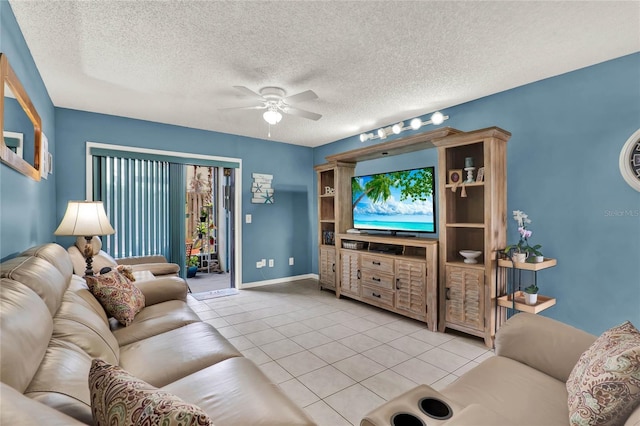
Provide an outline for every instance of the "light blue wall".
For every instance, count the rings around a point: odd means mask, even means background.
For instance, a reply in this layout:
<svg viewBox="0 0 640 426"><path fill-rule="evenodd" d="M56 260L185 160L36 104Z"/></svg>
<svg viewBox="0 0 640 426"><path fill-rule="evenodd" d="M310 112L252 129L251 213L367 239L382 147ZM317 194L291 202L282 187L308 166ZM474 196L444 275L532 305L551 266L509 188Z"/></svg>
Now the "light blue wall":
<svg viewBox="0 0 640 426"><path fill-rule="evenodd" d="M107 115L60 108L56 108L56 120L59 152L64 152L64 156L60 155L56 158L57 196L56 220L60 220L63 216L67 200L85 199L85 147L87 141L119 145L229 157L241 158L243 171L242 213L243 283L306 274L311 270L312 251L308 242L314 232L310 222L310 212L313 200L312 152L310 148L238 136ZM274 175L275 203L271 205L251 204L251 173L265 173ZM262 258L275 260L274 268L255 269L255 263ZM252 214L252 224L244 223L245 214ZM69 238L59 238L59 242L64 245L70 244ZM295 259L294 266L288 266L288 259L292 255Z"/></svg>
<svg viewBox="0 0 640 426"><path fill-rule="evenodd" d="M49 175L47 180L36 181L21 174L3 164L0 164L0 259L11 257L31 246L52 240L54 228L58 225L55 221L55 211L56 195L55 190L56 174ZM20 80L41 118L43 129L49 141L49 150L56 158L56 136L54 118L54 108L47 91L32 58L9 3L5 0L0 0L0 52L6 54L11 66Z"/></svg>
<svg viewBox="0 0 640 426"><path fill-rule="evenodd" d="M543 245L544 255L558 259L558 267L537 274L541 293L557 298L557 305L542 313L596 334L626 320L631 320L636 326L640 325L640 276L637 269L640 258L640 193L632 189L622 178L618 166L619 153L627 138L640 127L640 54L634 54L470 102L442 111L452 117L443 124L462 130L471 130L493 126L498 126L513 133L508 145L508 243L517 242L517 232L510 212L517 209L525 211L531 217L532 243ZM323 164L325 156L363 146L356 136L314 149L314 164ZM393 158L375 166L385 170L406 168L409 160ZM420 166L436 164L434 157L425 157Z"/></svg>

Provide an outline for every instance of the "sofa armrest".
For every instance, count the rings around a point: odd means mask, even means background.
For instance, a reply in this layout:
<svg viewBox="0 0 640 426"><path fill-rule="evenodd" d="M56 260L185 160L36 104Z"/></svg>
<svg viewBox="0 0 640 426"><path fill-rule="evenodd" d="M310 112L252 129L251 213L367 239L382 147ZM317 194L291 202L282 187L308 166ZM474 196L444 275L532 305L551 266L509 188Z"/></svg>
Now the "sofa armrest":
<svg viewBox="0 0 640 426"><path fill-rule="evenodd" d="M84 425L84 424L69 416L55 409L26 396L4 383L0 383L0 393L2 396L2 403L0 407L0 424L5 425L36 425L61 426Z"/></svg>
<svg viewBox="0 0 640 426"><path fill-rule="evenodd" d="M173 275L177 275L181 268L176 264L172 263L145 263L141 264L135 264L130 266L133 271L147 271L151 272L154 276Z"/></svg>
<svg viewBox="0 0 640 426"><path fill-rule="evenodd" d="M186 301L188 289L186 281L179 277L168 276L164 277L160 277L154 280L142 281L135 281L133 284L141 290L145 297L145 305L148 306L171 300L179 300Z"/></svg>
<svg viewBox="0 0 640 426"><path fill-rule="evenodd" d="M567 381L569 375L583 352L595 341L596 337L579 329L543 316L526 313L518 313L501 326L496 334L495 343L495 351L496 355L510 358L534 368L563 382Z"/></svg>
<svg viewBox="0 0 640 426"><path fill-rule="evenodd" d="M132 257L115 259L118 264L123 265L134 265L148 263L167 263L167 259L162 255L151 255L149 256L134 256Z"/></svg>

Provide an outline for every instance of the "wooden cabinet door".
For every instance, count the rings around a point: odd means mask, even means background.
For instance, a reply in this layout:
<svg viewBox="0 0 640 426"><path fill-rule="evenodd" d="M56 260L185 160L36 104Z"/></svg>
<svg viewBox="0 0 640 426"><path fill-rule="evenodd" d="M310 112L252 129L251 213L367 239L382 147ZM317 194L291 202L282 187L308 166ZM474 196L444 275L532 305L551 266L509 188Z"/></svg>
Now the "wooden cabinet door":
<svg viewBox="0 0 640 426"><path fill-rule="evenodd" d="M336 288L335 259L335 254L336 252L334 247L320 247L320 283L322 287L334 289Z"/></svg>
<svg viewBox="0 0 640 426"><path fill-rule="evenodd" d="M417 262L402 260L396 260L395 265L395 276L396 280L395 287L396 294L395 305L396 309L408 311L420 315L426 315L426 295L425 291L426 277L426 264L422 262Z"/></svg>
<svg viewBox="0 0 640 426"><path fill-rule="evenodd" d="M446 322L457 324L476 330L482 331L484 328L484 270L460 267L456 266L445 266L446 280L445 286L446 290L445 302L446 316Z"/></svg>
<svg viewBox="0 0 640 426"><path fill-rule="evenodd" d="M424 315L427 313L426 297L426 286L427 268L425 262L413 262L405 260L396 260L396 309L408 311L420 315Z"/></svg>
<svg viewBox="0 0 640 426"><path fill-rule="evenodd" d="M341 293L350 294L356 296L360 295L360 254L343 250L341 253L341 275L340 283L341 287L340 289Z"/></svg>

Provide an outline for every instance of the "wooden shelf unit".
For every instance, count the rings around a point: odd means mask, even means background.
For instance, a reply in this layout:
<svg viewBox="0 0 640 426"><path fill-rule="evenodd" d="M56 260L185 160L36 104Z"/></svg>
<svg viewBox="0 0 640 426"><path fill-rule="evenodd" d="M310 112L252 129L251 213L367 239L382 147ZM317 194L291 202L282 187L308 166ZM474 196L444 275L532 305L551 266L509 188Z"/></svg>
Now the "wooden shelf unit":
<svg viewBox="0 0 640 426"><path fill-rule="evenodd" d="M352 225L351 212L342 207L351 204L351 193L350 184L354 171L355 164L349 163L335 162L337 163L319 165L315 167L317 175L318 227L318 247L319 263L318 267L321 287L336 291L337 282L338 260L335 242L335 233L347 231Z"/></svg>
<svg viewBox="0 0 640 426"><path fill-rule="evenodd" d="M492 253L506 243L506 143L511 136L509 132L495 127L454 135L434 140L433 144L438 148L439 163L438 170L440 264L439 301L439 332L450 328L483 338L487 346L492 347L495 330L497 294L493 285L497 265ZM449 170L463 170L468 156L473 159L475 170L473 174L475 178L480 167L484 167L484 182L460 183L448 182ZM482 252L476 264L465 264L459 250L477 250ZM463 179L467 177L463 171Z"/></svg>
<svg viewBox="0 0 640 426"><path fill-rule="evenodd" d="M524 292L520 289L522 281L522 271L533 274L533 284L537 284L537 272L543 270L553 267L557 265L557 260L552 258L544 258L543 262L513 262L512 260L503 258L497 261L499 270L496 276L496 293L501 294L498 298L498 305L502 308L496 314L496 330L516 311L527 312L536 314L549 308L556 304L556 299L539 293L537 297L537 303L533 305L529 305L525 303ZM502 251L497 252L500 255Z"/></svg>

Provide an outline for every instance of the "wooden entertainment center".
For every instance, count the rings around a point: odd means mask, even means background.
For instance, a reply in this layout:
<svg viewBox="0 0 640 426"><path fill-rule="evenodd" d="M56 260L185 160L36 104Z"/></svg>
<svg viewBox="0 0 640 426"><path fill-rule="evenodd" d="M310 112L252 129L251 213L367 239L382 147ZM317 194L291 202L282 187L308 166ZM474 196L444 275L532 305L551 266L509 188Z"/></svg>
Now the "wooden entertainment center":
<svg viewBox="0 0 640 426"><path fill-rule="evenodd" d="M335 291L337 297L345 296L425 322L431 331L451 328L484 338L486 344L491 346L496 327L497 294L505 291L493 285L496 274L495 251L506 245L506 144L511 134L496 127L469 132L444 127L424 133L326 157L327 163L316 166L318 191L318 244L320 286ZM439 239L382 235L346 233L353 226L352 215L351 182L357 162L388 157L433 148L438 148L438 171L437 188ZM472 158L476 169L483 168L484 176L482 182L450 181L450 173L464 170L466 158ZM465 263L459 250L476 250L482 252L477 263Z"/></svg>

